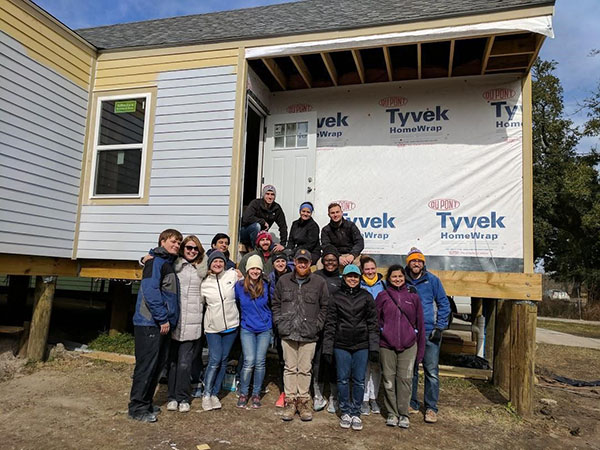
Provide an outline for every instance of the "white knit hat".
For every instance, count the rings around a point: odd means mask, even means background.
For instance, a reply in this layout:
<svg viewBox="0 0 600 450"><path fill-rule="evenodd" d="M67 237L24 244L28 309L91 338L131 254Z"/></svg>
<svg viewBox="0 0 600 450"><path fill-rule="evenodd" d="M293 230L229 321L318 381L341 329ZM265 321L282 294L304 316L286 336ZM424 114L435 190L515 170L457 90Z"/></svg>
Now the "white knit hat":
<svg viewBox="0 0 600 450"><path fill-rule="evenodd" d="M253 255L248 258L246 265L246 272L252 268L259 268L262 272L263 270L263 263L261 257L258 255Z"/></svg>

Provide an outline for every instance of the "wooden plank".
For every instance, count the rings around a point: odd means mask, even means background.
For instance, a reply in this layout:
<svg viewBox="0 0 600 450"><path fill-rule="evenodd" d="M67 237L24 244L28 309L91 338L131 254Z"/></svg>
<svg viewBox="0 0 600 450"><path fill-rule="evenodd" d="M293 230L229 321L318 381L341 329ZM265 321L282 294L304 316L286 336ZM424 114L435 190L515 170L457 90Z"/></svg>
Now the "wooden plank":
<svg viewBox="0 0 600 450"><path fill-rule="evenodd" d="M417 65L418 75L418 79L422 79L422 48L421 43L417 43Z"/></svg>
<svg viewBox="0 0 600 450"><path fill-rule="evenodd" d="M522 165L523 175L523 204L524 208L523 219L523 247L524 269L525 273L533 273L534 269L534 251L533 210L533 161L532 110L532 84L531 73L528 73L522 81L522 100L523 104L522 121L522 146L523 161Z"/></svg>
<svg viewBox="0 0 600 450"><path fill-rule="evenodd" d="M441 280L448 295L461 295L474 297L487 298L521 300L541 300L542 296L542 278L541 274L526 273L504 273L457 271L440 271L432 270L431 272L437 275Z"/></svg>
<svg viewBox="0 0 600 450"><path fill-rule="evenodd" d="M495 37L496 36L490 36L487 41L483 56L482 63L481 75L484 75L486 72L487 66L492 48L494 43Z"/></svg>
<svg viewBox="0 0 600 450"><path fill-rule="evenodd" d="M294 56L290 56L290 57L296 68L302 77L309 89L312 87L312 76L306 65L304 61L300 55Z"/></svg>
<svg viewBox="0 0 600 450"><path fill-rule="evenodd" d="M511 356L510 351L511 345L511 324L512 302L502 300L498 302L497 308L495 332L493 366L493 383L505 397L509 398L510 392L510 372Z"/></svg>
<svg viewBox="0 0 600 450"><path fill-rule="evenodd" d="M24 331L24 327L20 326L19 326L0 325L0 334L5 334L14 335L22 333Z"/></svg>
<svg viewBox="0 0 600 450"><path fill-rule="evenodd" d="M493 299L483 299L485 322L485 340L484 357L489 362L491 367L494 367L494 346L495 338L496 316L498 302Z"/></svg>
<svg viewBox="0 0 600 450"><path fill-rule="evenodd" d="M530 62L528 66L527 71L528 72L530 71L532 66L537 58L541 49L542 45L546 38L545 36L541 35L537 35L537 44L536 49L531 58Z"/></svg>
<svg viewBox="0 0 600 450"><path fill-rule="evenodd" d="M287 89L287 78L279 66L274 59L262 58L261 60L273 76L282 89L285 90Z"/></svg>
<svg viewBox="0 0 600 450"><path fill-rule="evenodd" d="M455 366L443 365L439 365L439 375L447 377L463 378L483 380L487 381L492 379L492 370L476 369L459 367ZM423 376L423 371L422 366L420 366L419 373Z"/></svg>
<svg viewBox="0 0 600 450"><path fill-rule="evenodd" d="M125 332L128 324L128 315L131 304L132 296L132 285L121 281L111 280L109 284L109 293L111 314L110 321L109 335L113 336L119 333Z"/></svg>
<svg viewBox="0 0 600 450"><path fill-rule="evenodd" d="M24 331L21 335L17 355L21 358L27 358L27 350L31 325L31 321L25 321L23 324Z"/></svg>
<svg viewBox="0 0 600 450"><path fill-rule="evenodd" d="M119 363L135 364L135 357L131 355L127 355L115 353L106 352L98 351L93 351L91 352L87 352L81 353L81 356L85 358L92 359L100 360Z"/></svg>
<svg viewBox="0 0 600 450"><path fill-rule="evenodd" d="M364 66L360 52L360 50L354 49L351 50L351 51L361 82L363 85L365 82L365 73Z"/></svg>
<svg viewBox="0 0 600 450"><path fill-rule="evenodd" d="M35 296L31 326L28 344L27 354L29 361L40 361L45 358L46 348L49 331L50 322L52 307L56 285L56 277L48 278L37 276L36 281Z"/></svg>
<svg viewBox="0 0 600 450"><path fill-rule="evenodd" d="M383 50L385 63L386 63L386 68L388 76L388 81L393 81L393 68L391 60L390 52L389 51L389 47L385 46L382 47Z"/></svg>
<svg viewBox="0 0 600 450"><path fill-rule="evenodd" d="M338 85L338 74L330 54L328 53L320 53L326 68L335 87L336 86Z"/></svg>
<svg viewBox="0 0 600 450"><path fill-rule="evenodd" d="M142 68L146 68L149 66L159 66L197 60L210 59L216 59L224 57L237 57L238 51L237 47L230 48L219 50L199 51L182 53L173 53L165 55L158 55L139 57L131 57L124 59L114 60L108 60L100 58L97 65L99 71L105 71L111 69L121 69L137 67Z"/></svg>
<svg viewBox="0 0 600 450"><path fill-rule="evenodd" d="M524 417L533 414L533 395L535 374L534 370L535 360L535 338L537 318L537 304L530 302L514 302L512 305L510 343L510 401L515 407L519 415Z"/></svg>
<svg viewBox="0 0 600 450"><path fill-rule="evenodd" d="M81 264L81 269L78 276L84 277L110 279L116 279L139 280L142 278L142 268L137 261L121 261L99 260L80 260Z"/></svg>
<svg viewBox="0 0 600 450"><path fill-rule="evenodd" d="M448 77L452 77L453 59L454 59L455 43L456 42L453 38L450 42L449 64L448 67Z"/></svg>
<svg viewBox="0 0 600 450"><path fill-rule="evenodd" d="M74 276L78 276L78 262L70 259L46 257L8 254L0 254L0 273L11 275L19 275Z"/></svg>

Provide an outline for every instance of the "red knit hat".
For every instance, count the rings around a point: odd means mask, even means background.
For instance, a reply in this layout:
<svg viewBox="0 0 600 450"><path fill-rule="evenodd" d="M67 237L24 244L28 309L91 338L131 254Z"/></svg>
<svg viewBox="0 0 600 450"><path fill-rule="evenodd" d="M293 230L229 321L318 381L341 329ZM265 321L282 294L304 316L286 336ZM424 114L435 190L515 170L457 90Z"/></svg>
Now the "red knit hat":
<svg viewBox="0 0 600 450"><path fill-rule="evenodd" d="M265 231L260 231L257 235L255 242L255 245L258 246L261 239L266 238L270 240L272 244L273 240L272 236L269 232Z"/></svg>

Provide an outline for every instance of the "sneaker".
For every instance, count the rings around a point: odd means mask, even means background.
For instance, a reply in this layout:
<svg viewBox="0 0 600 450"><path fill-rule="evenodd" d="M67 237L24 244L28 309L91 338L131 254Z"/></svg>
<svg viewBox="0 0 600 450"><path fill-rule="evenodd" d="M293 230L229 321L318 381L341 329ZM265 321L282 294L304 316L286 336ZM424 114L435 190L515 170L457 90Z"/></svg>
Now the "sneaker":
<svg viewBox="0 0 600 450"><path fill-rule="evenodd" d="M282 392L279 397L275 404L276 407L281 408L285 407L285 394L286 393Z"/></svg>
<svg viewBox="0 0 600 450"><path fill-rule="evenodd" d="M221 409L222 405L217 396L214 395L210 397L210 400L212 405L212 409Z"/></svg>
<svg viewBox="0 0 600 450"><path fill-rule="evenodd" d="M246 395L241 394L238 399L237 403L237 407L242 408L246 408L247 406L248 400L248 396Z"/></svg>
<svg viewBox="0 0 600 450"><path fill-rule="evenodd" d="M213 404L212 406L211 398L208 396L203 396L202 399L202 409L206 411L209 411L213 409Z"/></svg>
<svg viewBox="0 0 600 450"><path fill-rule="evenodd" d="M362 430L363 429L363 425L362 420L357 416L353 416L351 420L351 426L353 430L358 431Z"/></svg>
<svg viewBox="0 0 600 450"><path fill-rule="evenodd" d="M320 411L324 409L327 405L328 402L323 397L319 397L315 396L313 402L313 407L314 411Z"/></svg>
<svg viewBox="0 0 600 450"><path fill-rule="evenodd" d="M395 427L397 426L399 421L397 417L395 415L391 414L389 414L386 420L386 425L391 427Z"/></svg>
<svg viewBox="0 0 600 450"><path fill-rule="evenodd" d="M365 415L366 416L370 415L371 411L369 404L369 402L363 401L361 407L361 415Z"/></svg>
<svg viewBox="0 0 600 450"><path fill-rule="evenodd" d="M296 406L296 402L295 399L287 398L285 398L285 403L284 410L282 416L282 420L285 421L292 421L297 410Z"/></svg>
<svg viewBox="0 0 600 450"><path fill-rule="evenodd" d="M380 408L376 400L375 399L371 399L369 403L370 404L371 412L374 414L380 414L381 412Z"/></svg>
<svg viewBox="0 0 600 450"><path fill-rule="evenodd" d="M179 404L178 411L183 413L184 412L189 412L190 410L190 405L189 403L184 401Z"/></svg>
<svg viewBox="0 0 600 450"><path fill-rule="evenodd" d="M337 410L337 400L332 396L330 396L329 399L327 410L328 413L335 414Z"/></svg>
<svg viewBox="0 0 600 450"><path fill-rule="evenodd" d="M340 419L340 427L346 429L350 428L352 424L352 418L347 414L343 414Z"/></svg>
<svg viewBox="0 0 600 450"><path fill-rule="evenodd" d="M409 428L410 423L409 418L408 416L401 416L398 421L398 427L406 429Z"/></svg>
<svg viewBox="0 0 600 450"><path fill-rule="evenodd" d="M311 409L309 406L309 400L307 399L299 399L297 402L297 406L298 414L300 415L300 419L303 421L311 421L313 418Z"/></svg>
<svg viewBox="0 0 600 450"><path fill-rule="evenodd" d="M418 414L420 413L419 409L415 409L410 406L409 406L408 410L409 414Z"/></svg>
<svg viewBox="0 0 600 450"><path fill-rule="evenodd" d="M427 409L425 416L425 422L428 423L436 423L438 419L437 418L437 414L434 410L430 409Z"/></svg>
<svg viewBox="0 0 600 450"><path fill-rule="evenodd" d="M140 422L151 423L157 422L157 418L154 414L147 412L144 413L132 415L131 413L127 414L130 419L140 421Z"/></svg>
<svg viewBox="0 0 600 450"><path fill-rule="evenodd" d="M261 407L262 405L261 406L260 396L256 395L253 395L251 398L251 405L253 409L257 409Z"/></svg>
<svg viewBox="0 0 600 450"><path fill-rule="evenodd" d="M178 407L178 403L176 400L172 400L167 403L167 410L170 411L177 411Z"/></svg>
<svg viewBox="0 0 600 450"><path fill-rule="evenodd" d="M238 399L240 396L240 380L236 381L235 390L235 394Z"/></svg>

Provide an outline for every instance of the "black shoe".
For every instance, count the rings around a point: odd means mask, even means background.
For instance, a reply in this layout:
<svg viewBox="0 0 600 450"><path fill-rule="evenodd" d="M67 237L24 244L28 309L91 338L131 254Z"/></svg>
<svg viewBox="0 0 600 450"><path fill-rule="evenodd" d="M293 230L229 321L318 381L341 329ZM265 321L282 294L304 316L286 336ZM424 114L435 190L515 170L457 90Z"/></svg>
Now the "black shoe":
<svg viewBox="0 0 600 450"><path fill-rule="evenodd" d="M160 407L155 405L151 405L151 406L149 409L149 413L154 415L158 415L161 413L161 409Z"/></svg>
<svg viewBox="0 0 600 450"><path fill-rule="evenodd" d="M130 419L140 421L140 422L151 423L157 422L157 418L156 415L148 412L144 413L134 415L130 413L129 412L128 416Z"/></svg>

